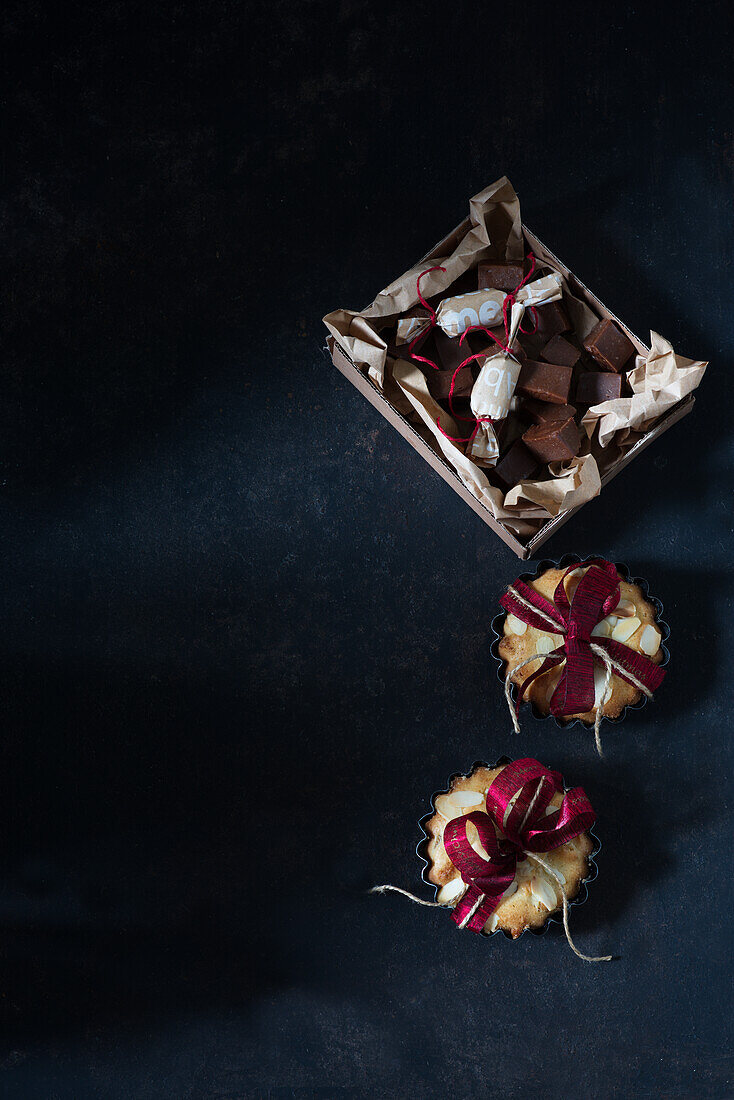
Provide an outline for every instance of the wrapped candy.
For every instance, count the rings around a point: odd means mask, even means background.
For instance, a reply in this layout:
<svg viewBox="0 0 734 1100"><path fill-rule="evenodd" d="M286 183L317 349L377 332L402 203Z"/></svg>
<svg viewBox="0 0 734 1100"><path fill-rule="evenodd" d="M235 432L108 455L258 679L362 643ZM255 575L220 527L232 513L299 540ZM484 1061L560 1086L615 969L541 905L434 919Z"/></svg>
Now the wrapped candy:
<svg viewBox="0 0 734 1100"><path fill-rule="evenodd" d="M474 431L466 441L448 435L452 442L469 442L469 454L479 466L494 466L499 458L499 446L492 422L504 419L508 415L522 367L511 350L526 309L557 301L562 297L562 278L556 271L530 282L535 266L535 257L530 252L531 269L514 291L491 288L445 298L435 311L420 293L420 280L436 268L428 269L419 275L416 288L421 306L398 322L397 344L407 343L410 357L438 370L436 363L416 353L416 348L434 327L440 328L441 338L450 346L456 337L460 346L469 330L480 328L485 330L498 346L498 351L486 356L476 352L458 364L452 376L448 399L452 414L459 420L467 420L454 410L452 400L458 373L474 359L483 362L471 392L471 408ZM504 326L504 342L488 330L501 322ZM437 420L438 430L446 434Z"/></svg>
<svg viewBox="0 0 734 1100"><path fill-rule="evenodd" d="M486 289L444 299L439 305L436 316L436 322L449 337L457 337L470 328L496 326L502 324L504 304L508 294L498 289ZM521 287L512 295L514 301L526 308L545 304L560 299L562 295L562 285L561 276L554 272Z"/></svg>
<svg viewBox="0 0 734 1100"><path fill-rule="evenodd" d="M462 331L461 327L474 313L467 313L467 307L456 310L456 304L467 298L476 299L484 295L492 294L502 299L502 317L506 323L505 344L496 352L485 359L471 393L471 410L477 421L477 428L470 446L470 455L479 465L493 466L499 457L499 447L492 421L503 420L508 414L522 366L511 351L526 308L558 300L563 295L560 275L553 273L519 288L511 297L512 305L509 322L506 315L505 300L508 296L499 291L484 291L444 300L438 308L437 320L444 330L446 325L454 326Z"/></svg>

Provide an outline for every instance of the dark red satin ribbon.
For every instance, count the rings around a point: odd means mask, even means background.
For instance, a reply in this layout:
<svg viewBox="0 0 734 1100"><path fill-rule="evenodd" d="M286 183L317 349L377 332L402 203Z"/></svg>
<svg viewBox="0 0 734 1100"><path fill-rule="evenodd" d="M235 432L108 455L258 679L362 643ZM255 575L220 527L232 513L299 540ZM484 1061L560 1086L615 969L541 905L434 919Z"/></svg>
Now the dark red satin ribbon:
<svg viewBox="0 0 734 1100"><path fill-rule="evenodd" d="M452 919L459 925L471 914L464 927L480 933L504 892L514 880L517 863L526 858L525 852L546 852L559 847L590 828L596 817L584 790L578 787L566 792L560 808L549 815L546 811L555 793L563 789L562 777L530 757L507 764L489 787L486 797L486 812L474 811L447 823L443 838L446 851L468 888L454 909ZM467 839L466 826L469 821L475 825L488 859L478 854Z"/></svg>
<svg viewBox="0 0 734 1100"><path fill-rule="evenodd" d="M511 586L522 598L557 623L556 632L564 636L562 644L545 658L540 667L523 681L517 692L517 712L530 685L538 676L565 661L565 667L550 702L550 712L557 717L587 712L593 708L595 699L594 678L594 655L591 649L591 632L597 623L613 611L619 601L619 580L615 566L604 559L595 559L575 590L572 602L568 601L564 583L567 574L585 565L571 565L565 572L555 590L552 603L520 579ZM594 637L594 643L605 649L615 663L615 673L634 686L639 682L651 692L657 690L665 676L665 671L644 655L610 638ZM535 614L508 589L500 601L501 607L522 621L547 633L551 630L546 618Z"/></svg>

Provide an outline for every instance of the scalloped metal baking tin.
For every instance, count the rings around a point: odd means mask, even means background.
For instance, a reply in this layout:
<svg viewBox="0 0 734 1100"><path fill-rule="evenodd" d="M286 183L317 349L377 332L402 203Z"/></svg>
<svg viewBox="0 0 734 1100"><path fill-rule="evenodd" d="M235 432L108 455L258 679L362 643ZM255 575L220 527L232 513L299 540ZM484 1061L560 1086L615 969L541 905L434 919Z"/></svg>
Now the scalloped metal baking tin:
<svg viewBox="0 0 734 1100"><path fill-rule="evenodd" d="M423 836L416 847L416 853L423 864L421 878L433 891L433 901L437 899L438 887L427 879L427 873L431 865L425 851L426 846L430 839L425 829L426 822L436 813L435 800L438 796L449 792L454 779L471 775L479 766L491 769L500 767L512 762L510 757L502 756L493 764L489 764L484 761L476 761L465 771L455 772L450 776L444 789L435 791L431 796L431 810L420 819L419 824ZM596 879L598 872L596 857L601 850L601 842L591 827L587 832L593 840L594 846L588 858L589 866L589 873L581 882L579 892L573 900L569 901L569 908L584 904L588 899L588 885ZM549 914L543 926L538 929L527 929L522 932L521 936L527 932L535 936L544 935L551 923L562 924L562 909L558 909ZM507 939L514 941L510 933L498 928L493 933L480 933L488 938L494 937L500 933ZM446 905L446 911L450 912L452 907ZM568 789L564 781L564 791Z"/></svg>
<svg viewBox="0 0 734 1100"><path fill-rule="evenodd" d="M663 618L663 604L658 598L650 594L647 579L631 576L629 567L625 563L615 562L615 566L626 582L639 585L645 598L655 609L656 624L661 631L661 647L663 651L662 668L669 664L670 654L665 644L670 634L670 627ZM577 555L567 554L558 560L546 559L539 561L533 569L519 575L519 579L528 583L550 568L565 568L571 565L583 565L604 555L590 555L582 559ZM502 608L490 623L494 638L490 650L498 665L497 676L504 689L505 673L505 661L499 656L498 647L503 635L503 625L507 614ZM533 716L540 720L551 720L560 728L565 730L577 724L589 730L594 723L586 723L577 718L570 721L562 721L551 714L545 714L538 709L534 703L530 703ZM640 710L648 703L647 696L643 695L637 703L626 706L616 718L603 716L602 721L612 724L617 724L623 721L628 710ZM516 701L517 688L513 683L511 689L513 701Z"/></svg>

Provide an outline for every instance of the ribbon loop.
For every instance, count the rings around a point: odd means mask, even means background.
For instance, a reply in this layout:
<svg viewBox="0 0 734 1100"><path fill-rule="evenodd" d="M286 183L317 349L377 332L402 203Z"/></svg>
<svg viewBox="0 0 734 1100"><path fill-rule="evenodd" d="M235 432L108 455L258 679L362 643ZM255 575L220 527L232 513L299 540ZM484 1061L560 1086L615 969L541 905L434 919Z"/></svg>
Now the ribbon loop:
<svg viewBox="0 0 734 1100"><path fill-rule="evenodd" d="M468 927L474 931L481 931L497 904L500 897L514 879L516 860L511 847L502 844L498 838L491 817L479 810L447 822L444 832L444 848L469 888L454 908L452 919L462 927ZM467 836L467 826L470 822L475 826L482 846L487 854L486 859L475 850Z"/></svg>

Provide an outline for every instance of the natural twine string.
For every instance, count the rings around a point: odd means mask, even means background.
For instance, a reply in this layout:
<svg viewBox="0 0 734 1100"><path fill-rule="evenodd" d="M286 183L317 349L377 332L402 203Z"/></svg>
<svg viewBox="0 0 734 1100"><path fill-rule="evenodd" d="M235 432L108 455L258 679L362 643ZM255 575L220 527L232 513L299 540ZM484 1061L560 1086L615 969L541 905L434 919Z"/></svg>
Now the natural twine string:
<svg viewBox="0 0 734 1100"><path fill-rule="evenodd" d="M634 686L648 697L652 699L652 692L630 672L615 661L603 647L590 641L591 651L605 664L605 678L600 697L600 702L596 709L594 724L595 743L599 756L603 758L600 734L601 721L604 715L604 707L612 675L615 670L623 672L625 677L632 682ZM543 660L548 654L537 653L512 668L508 667L505 679L505 694L515 734L521 731L511 693L512 678L522 669L536 660ZM559 624L543 611L526 600L513 586L509 586L508 590L518 602L529 609L549 624L553 633L558 633Z"/></svg>
<svg viewBox="0 0 734 1100"><path fill-rule="evenodd" d="M367 892L371 894L376 893L394 892L403 895L415 903L427 907L433 907L446 908L450 907L442 903L429 901L421 898L399 887L388 884L372 886Z"/></svg>
<svg viewBox="0 0 734 1100"><path fill-rule="evenodd" d="M561 878L552 866L536 854L527 850L523 850L525 856L533 860L555 879L561 892L563 909L563 925L568 944L574 953L582 960L588 962L611 961L613 956L590 957L584 954L577 949L571 937L568 918L569 903ZM394 892L402 895L417 904L427 907L447 908L451 907L438 902L427 901L401 888L388 884L373 886L367 893L377 893ZM533 810L546 779L542 776L518 831L522 832ZM480 894L476 903L457 926L463 930L485 899L485 894ZM457 904L466 891L465 889L453 904Z"/></svg>
<svg viewBox="0 0 734 1100"><path fill-rule="evenodd" d="M541 866L547 873L551 874L558 884L562 896L563 908L563 924L568 944L576 955L584 961L589 962L611 961L613 957L611 955L594 957L588 956L579 951L573 942L570 932L568 920L568 914L569 902L562 882L559 875L552 866L540 858L537 854L526 851L526 855Z"/></svg>
<svg viewBox="0 0 734 1100"><path fill-rule="evenodd" d="M564 887L559 876L549 863L539 858L535 853L524 850L525 856L531 858L556 880L561 893L563 909L562 916L565 935L570 948L582 960L588 962L611 961L613 956L602 956L596 957L588 956L579 951L572 939L570 932L568 915L569 903ZM371 894L380 894L388 892L398 893L420 906L435 908L452 908L453 906L425 900L399 887L389 884L381 884L370 888L367 892ZM479 900L459 926L462 929L485 898L482 894ZM458 904L463 894L453 904Z"/></svg>

